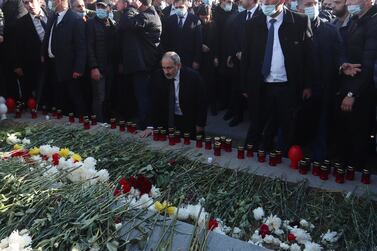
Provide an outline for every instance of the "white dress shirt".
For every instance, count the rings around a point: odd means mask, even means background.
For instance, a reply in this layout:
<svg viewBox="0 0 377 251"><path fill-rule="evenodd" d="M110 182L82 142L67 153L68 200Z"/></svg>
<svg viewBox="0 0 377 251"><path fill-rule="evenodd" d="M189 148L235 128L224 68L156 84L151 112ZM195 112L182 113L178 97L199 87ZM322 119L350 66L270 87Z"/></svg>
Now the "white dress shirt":
<svg viewBox="0 0 377 251"><path fill-rule="evenodd" d="M49 58L55 58L55 55L53 55L51 48L52 37L53 31L55 27L53 25L50 32L48 48L48 54ZM56 25L57 25L61 22L65 15L67 11L66 9L65 11L59 12L58 15Z"/></svg>
<svg viewBox="0 0 377 251"><path fill-rule="evenodd" d="M188 14L188 12L186 12L185 16L181 18L177 15L178 21L178 25L179 23L179 22L182 18L182 27L183 27L187 18Z"/></svg>
<svg viewBox="0 0 377 251"><path fill-rule="evenodd" d="M175 115L179 115L182 116L183 114L180 108L179 98L180 84L180 69L177 73L177 74L174 79L175 91Z"/></svg>
<svg viewBox="0 0 377 251"><path fill-rule="evenodd" d="M45 33L45 31L43 27L41 22L44 22L46 26L47 24L47 18L42 10L39 16L37 16L30 14L31 17L36 31L41 41L43 41Z"/></svg>
<svg viewBox="0 0 377 251"><path fill-rule="evenodd" d="M279 29L283 21L284 12L282 11L278 16L274 18L276 21L274 24L274 34L273 51L271 65L271 69L270 73L266 79L265 78L265 82L270 83L287 82L287 76L285 67L284 56L281 46L279 36ZM268 29L271 24L269 23L272 18L268 16L266 20Z"/></svg>
<svg viewBox="0 0 377 251"><path fill-rule="evenodd" d="M174 15L175 13L176 15L175 11L176 11L174 6L171 6L170 16Z"/></svg>
<svg viewBox="0 0 377 251"><path fill-rule="evenodd" d="M257 4L251 9L246 11L246 22L248 19L249 12L250 14L250 18L249 19L251 19L252 18L254 14L256 9L258 8L258 4Z"/></svg>

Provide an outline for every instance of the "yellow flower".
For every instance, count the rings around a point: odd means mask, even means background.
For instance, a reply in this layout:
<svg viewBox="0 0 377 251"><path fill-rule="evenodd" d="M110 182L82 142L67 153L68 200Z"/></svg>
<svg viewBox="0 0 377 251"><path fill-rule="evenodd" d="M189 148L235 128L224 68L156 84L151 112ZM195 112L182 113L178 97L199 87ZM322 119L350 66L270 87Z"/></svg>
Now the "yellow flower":
<svg viewBox="0 0 377 251"><path fill-rule="evenodd" d="M69 156L70 152L71 151L67 148L62 148L61 150L60 148L59 155L62 157L67 158Z"/></svg>
<svg viewBox="0 0 377 251"><path fill-rule="evenodd" d="M177 208L173 206L169 206L167 209L167 212L169 216L173 216L176 212Z"/></svg>
<svg viewBox="0 0 377 251"><path fill-rule="evenodd" d="M32 156L35 156L40 154L40 149L37 147L33 147L33 148L29 150L29 154Z"/></svg>
<svg viewBox="0 0 377 251"><path fill-rule="evenodd" d="M15 149L13 150L22 150L25 148L21 145L17 144L15 144L13 148Z"/></svg>
<svg viewBox="0 0 377 251"><path fill-rule="evenodd" d="M72 158L74 161L74 162L78 162L82 161L82 157L78 154L74 154L73 153Z"/></svg>
<svg viewBox="0 0 377 251"><path fill-rule="evenodd" d="M154 205L156 210L160 213L162 213L164 210L166 206L166 205L165 201L164 204L160 204L162 203L160 201L156 201Z"/></svg>

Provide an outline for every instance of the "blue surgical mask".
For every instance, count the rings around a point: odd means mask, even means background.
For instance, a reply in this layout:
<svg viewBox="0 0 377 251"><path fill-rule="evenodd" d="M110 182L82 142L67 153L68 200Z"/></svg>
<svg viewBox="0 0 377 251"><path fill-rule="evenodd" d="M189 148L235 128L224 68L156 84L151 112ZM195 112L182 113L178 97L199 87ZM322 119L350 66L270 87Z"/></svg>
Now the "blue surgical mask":
<svg viewBox="0 0 377 251"><path fill-rule="evenodd" d="M51 11L55 12L56 8L54 1L55 0L52 0L48 1L48 7Z"/></svg>
<svg viewBox="0 0 377 251"><path fill-rule="evenodd" d="M305 14L308 16L311 21L315 20L318 16L319 14L319 10L318 6L312 6L310 7L305 7L304 10Z"/></svg>
<svg viewBox="0 0 377 251"><path fill-rule="evenodd" d="M240 5L239 7L238 5L238 12L242 12L246 9L244 7Z"/></svg>
<svg viewBox="0 0 377 251"><path fill-rule="evenodd" d="M225 4L224 8L223 8L225 12L230 12L232 9L232 4Z"/></svg>
<svg viewBox="0 0 377 251"><path fill-rule="evenodd" d="M347 5L347 9L349 13L353 16L354 15L359 15L357 14L361 13L362 10L359 4L354 4L356 5Z"/></svg>
<svg viewBox="0 0 377 251"><path fill-rule="evenodd" d="M100 19L104 19L108 18L108 14L107 10L98 8L96 10L96 16Z"/></svg>
<svg viewBox="0 0 377 251"><path fill-rule="evenodd" d="M298 6L297 1L292 1L290 4L290 9L293 11L297 11L297 4Z"/></svg>
<svg viewBox="0 0 377 251"><path fill-rule="evenodd" d="M84 17L86 14L85 10L84 12L76 12L80 17Z"/></svg>
<svg viewBox="0 0 377 251"><path fill-rule="evenodd" d="M212 0L203 0L203 4L207 6L211 6L212 4Z"/></svg>
<svg viewBox="0 0 377 251"><path fill-rule="evenodd" d="M178 17L184 17L186 15L187 11L187 9L185 8L182 9L178 8L175 12Z"/></svg>
<svg viewBox="0 0 377 251"><path fill-rule="evenodd" d="M272 16L277 12L276 7L276 5L267 5L263 4L261 5L262 11L264 14L264 15L268 16Z"/></svg>

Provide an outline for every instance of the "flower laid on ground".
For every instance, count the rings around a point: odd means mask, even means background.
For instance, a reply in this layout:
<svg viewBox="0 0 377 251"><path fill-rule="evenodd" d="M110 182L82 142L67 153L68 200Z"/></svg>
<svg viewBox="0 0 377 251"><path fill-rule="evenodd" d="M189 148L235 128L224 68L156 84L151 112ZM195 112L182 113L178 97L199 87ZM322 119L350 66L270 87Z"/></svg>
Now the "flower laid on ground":
<svg viewBox="0 0 377 251"><path fill-rule="evenodd" d="M0 241L0 251L30 251L33 249L31 248L32 238L28 235L28 231L24 229L19 232L18 230L13 231L10 235L10 236L5 238Z"/></svg>
<svg viewBox="0 0 377 251"><path fill-rule="evenodd" d="M259 207L253 210L254 219L258 221L263 219L263 218L265 214L263 208Z"/></svg>
<svg viewBox="0 0 377 251"><path fill-rule="evenodd" d="M154 204L154 208L161 214L167 213L170 216L172 216L176 214L177 208L173 206L164 201L162 204L160 201L156 201Z"/></svg>

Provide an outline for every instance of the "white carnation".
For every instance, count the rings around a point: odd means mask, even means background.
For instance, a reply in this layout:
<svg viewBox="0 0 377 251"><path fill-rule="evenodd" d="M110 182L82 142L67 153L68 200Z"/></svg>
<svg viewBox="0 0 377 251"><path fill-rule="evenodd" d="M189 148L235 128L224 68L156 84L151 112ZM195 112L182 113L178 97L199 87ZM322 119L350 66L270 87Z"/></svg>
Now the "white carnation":
<svg viewBox="0 0 377 251"><path fill-rule="evenodd" d="M323 249L319 244L312 242L306 242L305 245L304 251L321 251Z"/></svg>
<svg viewBox="0 0 377 251"><path fill-rule="evenodd" d="M310 225L309 222L304 219L301 219L300 222L300 226L306 229L308 229Z"/></svg>
<svg viewBox="0 0 377 251"><path fill-rule="evenodd" d="M290 247L290 251L301 251L301 247L299 245L295 243L296 244L292 244Z"/></svg>
<svg viewBox="0 0 377 251"><path fill-rule="evenodd" d="M177 217L179 221L180 220L185 220L189 219L190 215L190 212L188 208L182 207L183 208L179 208Z"/></svg>
<svg viewBox="0 0 377 251"><path fill-rule="evenodd" d="M232 232L232 236L233 238L240 239L242 236L242 232L240 228L236 227L235 227Z"/></svg>
<svg viewBox="0 0 377 251"><path fill-rule="evenodd" d="M8 136L6 140L7 144L12 145L14 145L19 143L22 141L17 137L16 133L14 133L6 135Z"/></svg>
<svg viewBox="0 0 377 251"><path fill-rule="evenodd" d="M85 168L91 169L95 169L95 167L97 163L97 161L92 157L88 157L84 160L83 164Z"/></svg>
<svg viewBox="0 0 377 251"><path fill-rule="evenodd" d="M332 233L331 230L328 230L326 233L321 236L322 238L322 243L333 243L337 242L340 236L339 236L337 232L333 231Z"/></svg>
<svg viewBox="0 0 377 251"><path fill-rule="evenodd" d="M106 169L102 169L98 171L97 174L98 178L101 182L105 182L109 180L109 174L107 170Z"/></svg>
<svg viewBox="0 0 377 251"><path fill-rule="evenodd" d="M296 236L296 241L300 244L305 244L306 242L310 242L312 239L309 233L306 233L308 232L296 226L289 231Z"/></svg>
<svg viewBox="0 0 377 251"><path fill-rule="evenodd" d="M153 201L152 198L150 198L148 194L143 194L138 201L136 201L135 207L140 208L148 208L152 203L153 205Z"/></svg>
<svg viewBox="0 0 377 251"><path fill-rule="evenodd" d="M263 208L261 207L259 207L255 209L254 208L253 213L255 220L262 220L265 214Z"/></svg>
<svg viewBox="0 0 377 251"><path fill-rule="evenodd" d="M31 246L32 240L30 236L29 237L28 232L27 230L23 230L19 232L20 231L16 230L12 232L10 236L0 241L0 250L3 251L30 251L33 249L29 246Z"/></svg>
<svg viewBox="0 0 377 251"><path fill-rule="evenodd" d="M150 192L150 196L153 198L156 198L161 196L161 193L159 188L156 188L153 184Z"/></svg>
<svg viewBox="0 0 377 251"><path fill-rule="evenodd" d="M259 232L260 231L256 230L253 235L252 234L250 241L248 241L256 245L257 245L262 242L263 242L263 239L259 233Z"/></svg>
<svg viewBox="0 0 377 251"><path fill-rule="evenodd" d="M118 231L120 228L121 230L122 224L123 223L119 223L115 224L115 229Z"/></svg>
<svg viewBox="0 0 377 251"><path fill-rule="evenodd" d="M276 230L280 229L282 222L280 218L275 215L274 216L270 215L265 221L265 224L268 225L270 230Z"/></svg>
<svg viewBox="0 0 377 251"><path fill-rule="evenodd" d="M220 234L225 235L225 233L222 229L221 227L217 227L212 230L212 231Z"/></svg>
<svg viewBox="0 0 377 251"><path fill-rule="evenodd" d="M22 140L22 144L27 145L31 143L31 141L29 139L25 138Z"/></svg>
<svg viewBox="0 0 377 251"><path fill-rule="evenodd" d="M290 246L287 244L282 242L281 244L280 242L280 248L283 250L289 250Z"/></svg>

